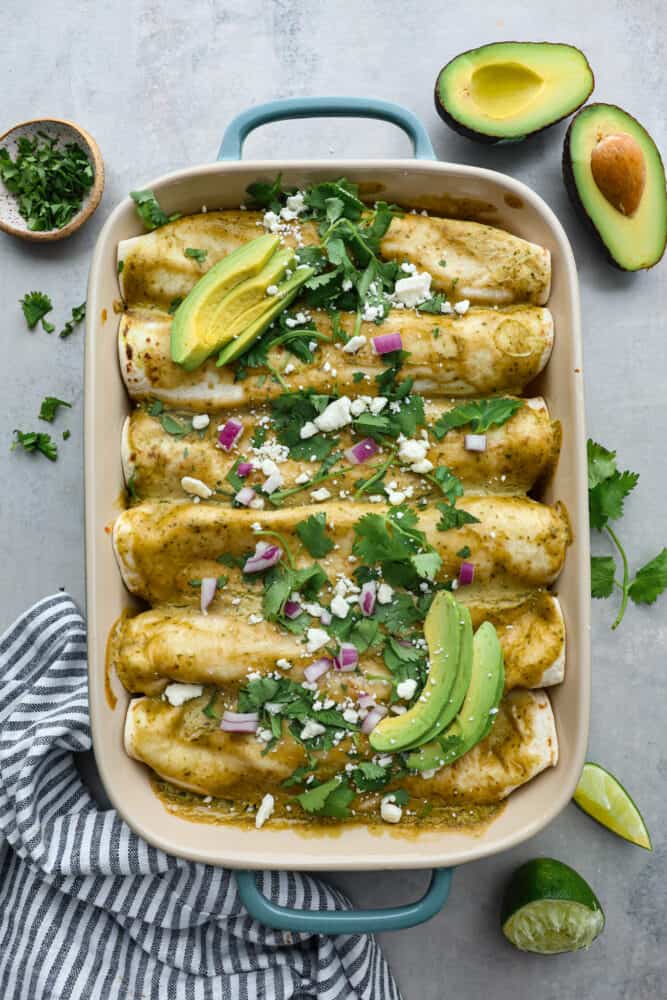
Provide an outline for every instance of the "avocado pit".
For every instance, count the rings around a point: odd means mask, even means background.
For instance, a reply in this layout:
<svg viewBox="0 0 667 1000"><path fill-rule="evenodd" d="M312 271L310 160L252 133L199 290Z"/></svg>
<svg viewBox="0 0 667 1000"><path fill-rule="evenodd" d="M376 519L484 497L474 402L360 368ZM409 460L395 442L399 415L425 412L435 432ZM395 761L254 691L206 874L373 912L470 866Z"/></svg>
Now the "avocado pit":
<svg viewBox="0 0 667 1000"><path fill-rule="evenodd" d="M591 153L591 171L597 187L612 206L625 216L632 217L638 209L646 184L646 161L642 150L637 141L627 133L604 135L596 144Z"/></svg>

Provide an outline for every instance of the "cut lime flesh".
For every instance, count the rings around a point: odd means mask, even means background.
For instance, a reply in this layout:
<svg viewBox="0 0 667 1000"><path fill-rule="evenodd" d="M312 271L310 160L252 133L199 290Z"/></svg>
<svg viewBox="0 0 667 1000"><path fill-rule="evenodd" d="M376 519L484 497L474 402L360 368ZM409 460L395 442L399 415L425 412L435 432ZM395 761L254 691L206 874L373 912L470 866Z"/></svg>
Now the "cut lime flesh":
<svg viewBox="0 0 667 1000"><path fill-rule="evenodd" d="M643 818L631 797L615 777L598 764L589 762L585 764L580 780L574 795L574 801L581 809L603 826L624 839L647 850L652 850L651 839Z"/></svg>
<svg viewBox="0 0 667 1000"><path fill-rule="evenodd" d="M526 905L513 914L503 925L503 932L510 942L519 949L545 955L573 951L589 947L603 929L605 915L599 910L591 910L580 902L560 900L540 900Z"/></svg>

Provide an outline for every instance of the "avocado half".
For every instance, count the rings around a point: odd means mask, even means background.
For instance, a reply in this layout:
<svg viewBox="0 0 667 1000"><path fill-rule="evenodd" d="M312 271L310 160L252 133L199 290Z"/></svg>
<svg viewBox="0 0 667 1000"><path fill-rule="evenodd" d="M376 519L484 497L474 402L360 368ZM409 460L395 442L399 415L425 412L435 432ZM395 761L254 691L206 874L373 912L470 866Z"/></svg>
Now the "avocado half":
<svg viewBox="0 0 667 1000"><path fill-rule="evenodd" d="M664 166L659 152L650 135L636 119L615 105L596 103L583 108L571 122L565 138L563 154L563 175L566 188L575 208L597 236L612 263L621 269L631 271L652 267L663 257L667 243L667 199Z"/></svg>
<svg viewBox="0 0 667 1000"><path fill-rule="evenodd" d="M542 130L571 114L585 102L593 90L594 76L585 55L575 47L561 43L508 41L489 44L460 54L445 65L438 75L435 88L436 109L445 122L460 134L483 143L516 142Z"/></svg>

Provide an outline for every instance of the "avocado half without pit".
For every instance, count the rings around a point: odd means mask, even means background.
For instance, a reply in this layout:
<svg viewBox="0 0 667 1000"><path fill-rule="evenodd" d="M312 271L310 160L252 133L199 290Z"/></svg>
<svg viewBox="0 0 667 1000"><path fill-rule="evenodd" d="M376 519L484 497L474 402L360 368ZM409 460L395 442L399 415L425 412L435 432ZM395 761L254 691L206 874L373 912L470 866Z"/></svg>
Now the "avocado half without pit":
<svg viewBox="0 0 667 1000"><path fill-rule="evenodd" d="M577 211L591 227L613 263L621 269L632 271L652 267L662 258L667 241L667 199L664 166L659 152L650 135L635 118L614 105L596 103L583 108L571 122L565 138L563 157L563 174L566 188Z"/></svg>
<svg viewBox="0 0 667 1000"><path fill-rule="evenodd" d="M435 99L437 111L448 125L464 136L485 143L519 141L570 115L585 102L593 90L594 77L585 55L573 46L558 43L509 41L489 44L460 54L444 66L436 80Z"/></svg>

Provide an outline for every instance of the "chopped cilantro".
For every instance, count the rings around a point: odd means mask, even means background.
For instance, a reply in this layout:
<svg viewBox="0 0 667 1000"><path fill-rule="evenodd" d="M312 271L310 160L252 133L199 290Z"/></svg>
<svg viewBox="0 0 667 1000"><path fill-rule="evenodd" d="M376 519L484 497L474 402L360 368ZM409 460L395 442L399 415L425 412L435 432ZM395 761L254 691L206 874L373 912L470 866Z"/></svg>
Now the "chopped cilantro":
<svg viewBox="0 0 667 1000"><path fill-rule="evenodd" d="M362 381L365 377L365 373L361 371L353 372L353 383L357 384Z"/></svg>
<svg viewBox="0 0 667 1000"><path fill-rule="evenodd" d="M435 483L446 497L451 504L455 504L457 498L463 495L464 490L461 482L455 474L446 466L438 466L428 475L428 479Z"/></svg>
<svg viewBox="0 0 667 1000"><path fill-rule="evenodd" d="M459 558L466 559L470 556L471 552L470 547L466 545L459 550L456 554Z"/></svg>
<svg viewBox="0 0 667 1000"><path fill-rule="evenodd" d="M279 211L284 200L284 193L281 186L282 175L279 173L276 178L272 183L262 182L256 182L252 183L246 188L246 192L250 198L252 206Z"/></svg>
<svg viewBox="0 0 667 1000"><path fill-rule="evenodd" d="M436 506L442 516L436 526L438 531L445 531L458 528L468 524L479 523L479 519L460 508L456 507L452 504L444 502L437 502Z"/></svg>
<svg viewBox="0 0 667 1000"><path fill-rule="evenodd" d="M57 446L48 433L36 432L25 432L15 429L14 433L16 437L10 449L13 450L20 446L27 452L40 452L51 461L56 461L58 452Z"/></svg>
<svg viewBox="0 0 667 1000"><path fill-rule="evenodd" d="M384 578L388 583L414 589L422 579L433 579L441 566L441 558L427 540L425 535L418 527L417 514L407 506L393 508L385 514L367 513L354 525L355 539L353 545L353 553L368 565L380 564Z"/></svg>
<svg viewBox="0 0 667 1000"><path fill-rule="evenodd" d="M319 785L311 785L308 790L296 797L303 810L311 814L342 819L349 816L349 805L355 797L355 792L350 787L346 779L341 776L336 776L330 780Z"/></svg>
<svg viewBox="0 0 667 1000"><path fill-rule="evenodd" d="M467 401L459 404L441 416L433 426L433 431L437 439L441 440L450 430L464 426L469 425L473 433L484 433L493 426L501 426L509 420L514 413L524 405L523 400L499 397L474 401Z"/></svg>
<svg viewBox="0 0 667 1000"><path fill-rule="evenodd" d="M34 329L38 322L44 318L53 308L51 300L47 294L37 291L27 293L20 302L26 322L30 329Z"/></svg>
<svg viewBox="0 0 667 1000"><path fill-rule="evenodd" d="M118 260L117 265L117 272L119 275L123 272L125 264L124 258L120 260Z"/></svg>
<svg viewBox="0 0 667 1000"><path fill-rule="evenodd" d="M161 412L158 416L159 421L163 429L172 436L179 437L183 437L192 432L192 422L191 418L177 417L171 414Z"/></svg>
<svg viewBox="0 0 667 1000"><path fill-rule="evenodd" d="M76 326L84 320L86 315L86 302L84 301L81 305L73 307L71 313L71 318L65 324L63 328L59 333L59 337L63 339L69 337L74 330Z"/></svg>
<svg viewBox="0 0 667 1000"><path fill-rule="evenodd" d="M152 401L147 411L151 416L158 416L162 413L164 409L164 405L161 400L157 400Z"/></svg>
<svg viewBox="0 0 667 1000"><path fill-rule="evenodd" d="M50 138L45 132L39 131L33 140L24 135L18 139L16 159L14 161L6 148L0 149L0 177L9 191L16 196L19 212L25 220L30 231L45 231L64 228L80 210L85 196L93 184L93 167L85 151L78 142L69 142L61 146L59 138Z"/></svg>
<svg viewBox="0 0 667 1000"><path fill-rule="evenodd" d="M69 408L73 405L56 397L47 396L42 401L39 413L39 418L53 423L58 408L62 406Z"/></svg>
<svg viewBox="0 0 667 1000"><path fill-rule="evenodd" d="M130 192L130 194L134 202L137 213L148 230L153 230L177 219L180 217L180 213L175 213L171 215L167 215L161 207L153 191L148 189Z"/></svg>
<svg viewBox="0 0 667 1000"><path fill-rule="evenodd" d="M68 429L67 429L62 432L62 436L63 440L67 440L70 438L71 434L70 430Z"/></svg>
<svg viewBox="0 0 667 1000"><path fill-rule="evenodd" d="M326 517L324 513L316 513L296 525L296 532L302 543L312 557L321 558L333 549L334 544L328 536L326 529Z"/></svg>
<svg viewBox="0 0 667 1000"><path fill-rule="evenodd" d="M208 256L208 250L207 250L188 247L184 249L184 257L196 260L199 264L203 264Z"/></svg>
<svg viewBox="0 0 667 1000"><path fill-rule="evenodd" d="M168 313L173 316L183 301L183 297L178 296L172 299L168 308Z"/></svg>

